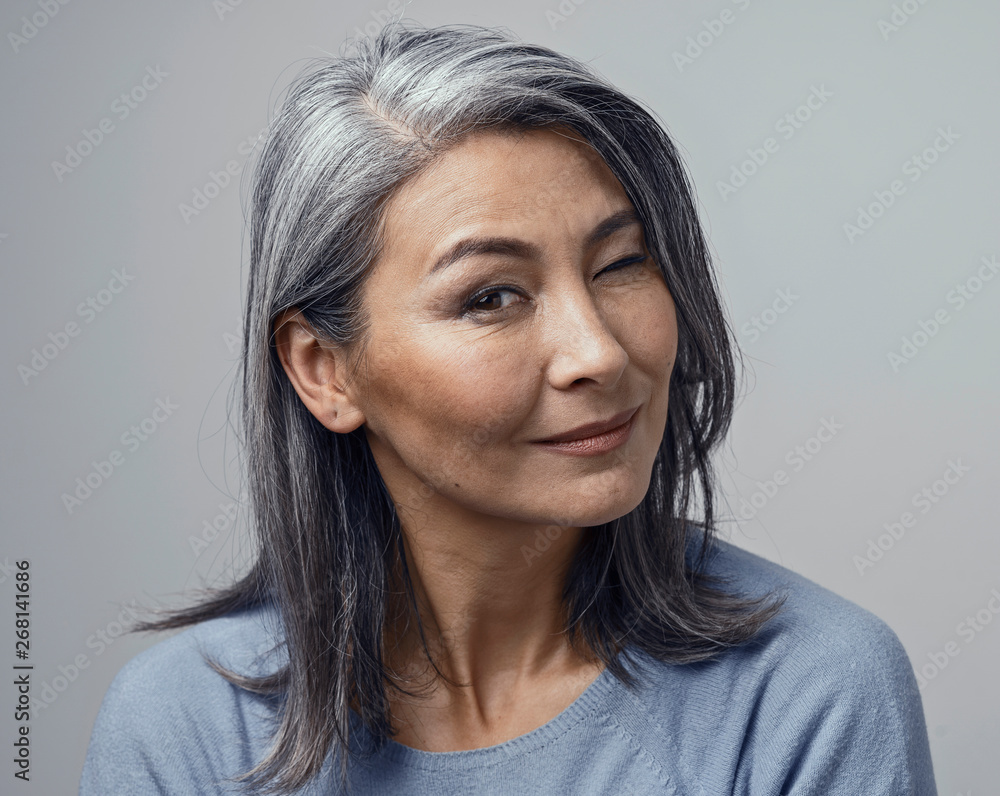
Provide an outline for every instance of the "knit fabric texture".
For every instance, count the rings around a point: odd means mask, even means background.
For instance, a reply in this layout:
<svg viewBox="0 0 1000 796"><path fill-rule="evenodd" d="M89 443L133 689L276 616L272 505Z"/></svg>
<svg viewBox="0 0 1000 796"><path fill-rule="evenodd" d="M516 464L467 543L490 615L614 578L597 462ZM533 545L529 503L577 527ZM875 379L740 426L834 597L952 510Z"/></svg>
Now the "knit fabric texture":
<svg viewBox="0 0 1000 796"><path fill-rule="evenodd" d="M665 664L632 647L622 661L638 680L634 691L605 669L570 706L541 727L504 743L474 750L436 753L410 748L393 740L365 761L351 761L350 790L356 796L538 794L625 794L815 796L937 796L921 699L911 664L896 634L880 618L803 577L725 541L716 540L706 571L729 580L726 588L750 596L771 592L788 595L784 608L753 640L704 663ZM274 607L263 606L207 621L181 631L132 658L117 674L106 694L94 726L79 788L80 796L238 794L242 789L228 779L255 766L271 746L277 702L235 687L208 666L202 653L239 672L261 674L282 664L280 620ZM317 778L296 794L338 794L337 765L331 753ZM352 748L363 749L372 737L352 712Z"/></svg>

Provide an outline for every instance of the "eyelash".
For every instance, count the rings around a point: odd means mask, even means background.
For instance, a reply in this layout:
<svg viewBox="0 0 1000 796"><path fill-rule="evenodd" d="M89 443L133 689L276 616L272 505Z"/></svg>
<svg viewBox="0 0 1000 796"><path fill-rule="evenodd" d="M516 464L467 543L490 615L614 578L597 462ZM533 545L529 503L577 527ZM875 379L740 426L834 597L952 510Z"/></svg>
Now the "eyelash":
<svg viewBox="0 0 1000 796"><path fill-rule="evenodd" d="M518 288L510 285L495 285L480 290L473 294L464 304L462 314L466 315L473 314L493 314L502 312L504 308L489 310L475 308L476 303L489 295L503 291L517 292ZM617 261L602 269L601 273L641 264L648 258L644 255L637 255Z"/></svg>

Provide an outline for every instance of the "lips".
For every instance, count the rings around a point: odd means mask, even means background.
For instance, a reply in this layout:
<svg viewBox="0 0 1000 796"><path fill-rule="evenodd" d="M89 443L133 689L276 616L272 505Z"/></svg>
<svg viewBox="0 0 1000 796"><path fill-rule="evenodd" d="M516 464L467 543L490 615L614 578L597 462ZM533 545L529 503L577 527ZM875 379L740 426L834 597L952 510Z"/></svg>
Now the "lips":
<svg viewBox="0 0 1000 796"><path fill-rule="evenodd" d="M563 433L552 436L538 442L560 442L581 440L598 435L619 427L626 423L637 411L638 406L619 413L605 420L597 421L582 425Z"/></svg>

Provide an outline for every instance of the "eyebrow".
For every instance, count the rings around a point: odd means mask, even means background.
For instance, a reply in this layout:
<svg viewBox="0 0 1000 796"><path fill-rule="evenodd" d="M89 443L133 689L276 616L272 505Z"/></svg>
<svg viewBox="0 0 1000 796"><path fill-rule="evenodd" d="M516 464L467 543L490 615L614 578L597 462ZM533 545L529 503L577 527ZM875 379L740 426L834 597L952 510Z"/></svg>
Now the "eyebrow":
<svg viewBox="0 0 1000 796"><path fill-rule="evenodd" d="M537 247L519 239L504 237L487 237L483 238L465 238L452 245L435 263L427 276L447 267L464 258L485 254L492 254L515 257L523 259L536 258L538 253ZM618 212L601 221L587 236L584 241L584 249L588 249L610 236L619 230L637 224L641 225L641 220L633 207Z"/></svg>

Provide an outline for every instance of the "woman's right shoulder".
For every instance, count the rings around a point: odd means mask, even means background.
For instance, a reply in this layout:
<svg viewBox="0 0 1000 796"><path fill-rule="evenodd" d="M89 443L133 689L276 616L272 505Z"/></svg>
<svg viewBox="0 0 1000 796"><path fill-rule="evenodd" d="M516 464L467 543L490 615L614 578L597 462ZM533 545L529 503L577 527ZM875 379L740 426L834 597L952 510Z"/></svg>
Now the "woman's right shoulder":
<svg viewBox="0 0 1000 796"><path fill-rule="evenodd" d="M141 683L152 689L162 689L172 684L183 683L190 687L195 684L212 685L219 676L208 664L206 659L210 659L239 674L256 676L274 671L281 662L279 641L281 637L279 615L272 606L258 605L191 625L154 644L128 661L116 675L112 688Z"/></svg>
<svg viewBox="0 0 1000 796"><path fill-rule="evenodd" d="M276 613L272 608L256 607L207 620L184 629L133 657L120 669L107 690L93 728L80 784L80 793L214 793L239 792L224 780L252 768L269 749L275 711L274 700L234 685L209 664L209 659L242 676L258 676L276 671L283 662Z"/></svg>

